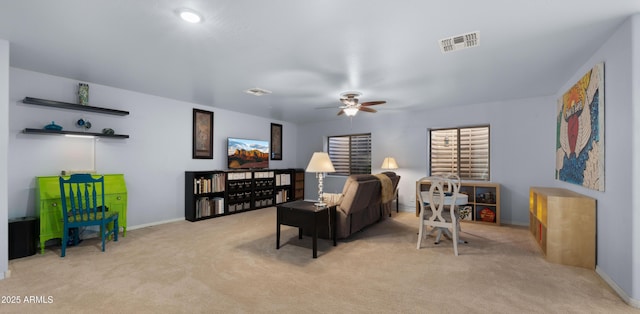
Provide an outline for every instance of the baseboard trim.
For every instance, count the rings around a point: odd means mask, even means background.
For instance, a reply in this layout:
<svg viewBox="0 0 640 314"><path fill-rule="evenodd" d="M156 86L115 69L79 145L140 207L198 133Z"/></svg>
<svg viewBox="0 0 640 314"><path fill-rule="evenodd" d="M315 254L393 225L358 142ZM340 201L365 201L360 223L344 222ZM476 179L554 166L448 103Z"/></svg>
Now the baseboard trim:
<svg viewBox="0 0 640 314"><path fill-rule="evenodd" d="M9 269L5 271L6 272L0 273L0 275L3 277L1 278L0 279L1 280L2 280L10 278L11 274L11 270Z"/></svg>
<svg viewBox="0 0 640 314"><path fill-rule="evenodd" d="M150 223L127 227L127 230L133 230L160 225L168 223L171 223L185 220L184 216L183 218L178 218L161 221L154 222Z"/></svg>
<svg viewBox="0 0 640 314"><path fill-rule="evenodd" d="M629 305L636 308L640 308L640 301L632 298L619 286L615 283L616 282L597 266L595 270L598 275L618 294L621 299Z"/></svg>

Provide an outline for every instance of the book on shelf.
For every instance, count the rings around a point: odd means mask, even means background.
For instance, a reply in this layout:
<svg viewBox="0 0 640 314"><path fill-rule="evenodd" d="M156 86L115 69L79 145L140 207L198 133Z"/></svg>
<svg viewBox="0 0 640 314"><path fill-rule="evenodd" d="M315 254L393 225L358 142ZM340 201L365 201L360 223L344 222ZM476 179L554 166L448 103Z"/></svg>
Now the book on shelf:
<svg viewBox="0 0 640 314"><path fill-rule="evenodd" d="M216 173L211 175L211 177L204 177L194 178L194 194L212 193L221 192L225 191L225 177L226 177L225 173Z"/></svg>
<svg viewBox="0 0 640 314"><path fill-rule="evenodd" d="M276 186L280 186L289 185L291 184L291 178L290 174L286 173L284 174L279 174L275 176L276 182Z"/></svg>
<svg viewBox="0 0 640 314"><path fill-rule="evenodd" d="M276 204L277 204L289 201L288 200L288 191L286 190L281 190L276 193Z"/></svg>
<svg viewBox="0 0 640 314"><path fill-rule="evenodd" d="M224 198L220 197L208 198L210 197L204 197L196 200L196 219L200 218L205 217L222 214L224 213Z"/></svg>

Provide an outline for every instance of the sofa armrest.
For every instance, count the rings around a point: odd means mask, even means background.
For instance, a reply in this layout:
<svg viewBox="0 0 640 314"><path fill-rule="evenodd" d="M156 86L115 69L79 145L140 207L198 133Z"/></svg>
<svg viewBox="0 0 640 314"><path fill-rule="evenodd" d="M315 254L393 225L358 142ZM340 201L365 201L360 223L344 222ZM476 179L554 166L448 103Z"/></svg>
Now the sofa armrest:
<svg viewBox="0 0 640 314"><path fill-rule="evenodd" d="M330 206L335 205L340 205L340 202L341 204L343 198L343 194L339 193L323 193L323 200L326 204Z"/></svg>

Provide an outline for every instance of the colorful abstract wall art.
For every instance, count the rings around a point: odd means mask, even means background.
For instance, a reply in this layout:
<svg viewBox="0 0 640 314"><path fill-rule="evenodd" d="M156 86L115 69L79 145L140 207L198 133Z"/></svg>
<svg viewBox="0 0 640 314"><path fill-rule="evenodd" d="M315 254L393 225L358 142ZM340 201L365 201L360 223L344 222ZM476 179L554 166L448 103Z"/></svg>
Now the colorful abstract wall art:
<svg viewBox="0 0 640 314"><path fill-rule="evenodd" d="M604 63L598 63L588 72L558 100L556 146L556 179L586 187L593 190L604 191L604 110Z"/></svg>

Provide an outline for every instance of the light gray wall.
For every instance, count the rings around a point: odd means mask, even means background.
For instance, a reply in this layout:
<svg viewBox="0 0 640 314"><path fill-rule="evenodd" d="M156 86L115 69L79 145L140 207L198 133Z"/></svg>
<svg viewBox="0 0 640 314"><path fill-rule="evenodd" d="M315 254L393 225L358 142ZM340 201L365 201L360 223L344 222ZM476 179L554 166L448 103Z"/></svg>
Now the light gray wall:
<svg viewBox="0 0 640 314"><path fill-rule="evenodd" d="M640 197L634 193L640 183L640 140L636 134L640 134L638 102L638 79L640 75L639 57L631 51L640 51L640 17L636 16L624 24L561 86L553 96L494 102L408 113L385 112L384 108L393 109L393 101L383 106L379 114L358 113L351 124L348 117L341 121L311 123L299 127L299 162L306 164L312 152L322 150L326 136L372 132L372 144L373 172L377 172L384 156L390 155L396 157L400 168L397 172L402 176L400 184L400 201L407 210L414 210L414 185L416 180L427 173L427 129L483 124L491 124L491 181L501 183L501 221L508 224L527 225L529 221L528 212L528 190L530 186L562 187L596 198L598 206L597 237L597 271L629 302L640 307L640 230ZM605 192L598 192L554 179L556 116L557 99L595 64L605 61L605 181ZM341 191L345 177L329 177L324 191L333 192ZM305 189L305 198L316 198L315 187ZM307 175L308 187L312 186L316 179Z"/></svg>
<svg viewBox="0 0 640 314"><path fill-rule="evenodd" d="M631 135L632 143L632 163L631 168L632 178L632 184L631 191L638 191L640 184L640 144L640 92L638 88L640 85L640 56L637 54L640 53L640 15L635 15L631 20L631 32L632 38L631 42L632 46L631 50L632 60L631 67L632 71L631 84L631 96L632 126L632 131ZM632 212L632 252L632 291L631 296L636 302L640 300L640 270L638 266L640 262L640 193L632 193L632 206L630 209ZM640 302L635 305L640 307Z"/></svg>
<svg viewBox="0 0 640 314"><path fill-rule="evenodd" d="M283 124L283 161L270 161L271 168L295 167L297 127L293 124L165 98L90 83L90 105L130 111L130 115L122 117L52 108L24 104L20 101L26 96L62 101L75 102L78 81L19 69L10 68L11 86L9 108L9 181L13 183L9 188L9 217L19 217L35 214L35 176L58 175L62 169L83 170L93 167L95 156L95 169L100 173L123 173L127 182L128 196L128 227L142 226L167 221L184 219L184 171L227 169L226 150L226 137L236 137L269 140L271 122ZM73 122L80 117L89 118L93 125L92 130L98 132L106 127L112 128L118 133L131 135L127 140L113 139L78 139L56 136L21 134L23 128L40 128L53 121L69 130L76 130ZM192 159L192 108L214 111L214 160Z"/></svg>
<svg viewBox="0 0 640 314"><path fill-rule="evenodd" d="M605 110L605 192L599 192L557 180L557 185L597 199L597 264L598 272L609 278L632 298L639 300L640 294L634 288L634 271L638 271L638 263L634 263L632 256L640 246L634 238L632 191L632 183L638 179L631 175L634 159L638 159L639 155L634 155L634 148L630 140L633 135L634 125L638 122L633 120L632 80L633 76L632 68L633 60L631 45L633 40L632 33L631 20L628 20L594 53L592 57L567 80L565 85L561 86L556 96L559 97L572 86L589 70L597 63L604 62L605 80L604 102Z"/></svg>
<svg viewBox="0 0 640 314"><path fill-rule="evenodd" d="M359 133L372 133L372 172L377 173L382 171L380 167L385 156L395 156L400 168L396 172L402 176L400 183L400 204L409 211L415 210L415 181L428 174L428 128L439 128L489 124L491 135L491 181L501 183L501 219L502 223L528 225L528 190L530 186L547 185L553 184L555 157L554 153L555 137L555 98L551 97L534 98L442 108L420 112L403 113L385 112L384 108L393 109L394 103L385 104L377 114L360 113L350 122L348 118L338 121L306 124L299 127L299 164L306 164L313 151L322 151L326 136ZM325 192L340 192L345 181L344 177L328 176L325 185ZM317 198L317 193L314 184L316 180L312 175L307 174L307 187L304 198Z"/></svg>
<svg viewBox="0 0 640 314"><path fill-rule="evenodd" d="M0 170L0 199L0 279L5 278L5 273L8 269L8 204L7 195L8 177L7 173L8 169L8 160L7 162L9 119L8 111L9 89L9 43L5 40L0 39Z"/></svg>

